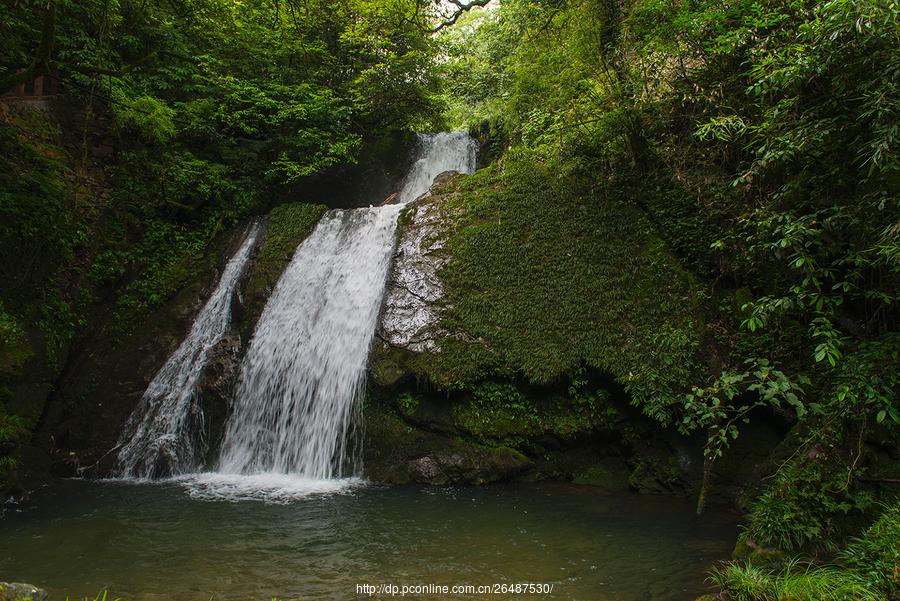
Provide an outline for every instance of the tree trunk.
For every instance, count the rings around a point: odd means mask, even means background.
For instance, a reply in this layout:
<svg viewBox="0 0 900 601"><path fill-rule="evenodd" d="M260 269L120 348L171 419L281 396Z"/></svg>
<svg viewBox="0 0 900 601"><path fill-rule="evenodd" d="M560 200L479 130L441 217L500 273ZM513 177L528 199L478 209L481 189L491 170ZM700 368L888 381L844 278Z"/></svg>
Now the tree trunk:
<svg viewBox="0 0 900 601"><path fill-rule="evenodd" d="M701 516L705 509L706 501L713 462L704 452L704 459L701 484L698 496L696 508L696 515Z"/></svg>

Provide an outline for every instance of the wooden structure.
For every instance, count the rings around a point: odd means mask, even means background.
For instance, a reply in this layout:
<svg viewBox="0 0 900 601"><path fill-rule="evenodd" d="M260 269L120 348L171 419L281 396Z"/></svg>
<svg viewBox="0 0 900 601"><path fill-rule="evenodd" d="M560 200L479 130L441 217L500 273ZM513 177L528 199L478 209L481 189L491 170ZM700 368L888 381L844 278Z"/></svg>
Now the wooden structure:
<svg viewBox="0 0 900 601"><path fill-rule="evenodd" d="M40 75L34 78L32 81L21 84L1 96L2 100L40 100L57 93L58 89L58 83L56 77Z"/></svg>

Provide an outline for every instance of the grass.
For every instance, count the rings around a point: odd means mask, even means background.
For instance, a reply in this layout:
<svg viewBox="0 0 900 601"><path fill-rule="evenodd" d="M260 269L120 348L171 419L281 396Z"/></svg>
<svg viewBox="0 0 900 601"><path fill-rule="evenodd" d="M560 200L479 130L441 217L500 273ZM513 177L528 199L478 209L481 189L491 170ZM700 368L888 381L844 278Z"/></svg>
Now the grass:
<svg viewBox="0 0 900 601"><path fill-rule="evenodd" d="M710 579L722 592L729 601L886 601L887 597L881 591L871 588L863 577L853 571L833 566L814 566L793 561L779 572L773 572L749 564L729 563L713 572Z"/></svg>
<svg viewBox="0 0 900 601"><path fill-rule="evenodd" d="M852 540L845 550L839 556L840 560L861 575L869 586L883 590L893 599L900 597L900 504L896 503L886 509L874 524L859 537Z"/></svg>

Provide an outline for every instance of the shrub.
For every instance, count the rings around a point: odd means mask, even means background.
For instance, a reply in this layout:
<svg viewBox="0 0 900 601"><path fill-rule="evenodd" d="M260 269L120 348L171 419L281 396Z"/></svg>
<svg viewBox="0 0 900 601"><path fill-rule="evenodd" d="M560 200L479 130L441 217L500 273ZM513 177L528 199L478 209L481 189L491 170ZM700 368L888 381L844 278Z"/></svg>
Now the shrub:
<svg viewBox="0 0 900 601"><path fill-rule="evenodd" d="M840 555L841 560L858 573L871 588L882 590L892 598L896 598L900 593L900 504L896 504L883 512L880 518L858 538L854 539Z"/></svg>

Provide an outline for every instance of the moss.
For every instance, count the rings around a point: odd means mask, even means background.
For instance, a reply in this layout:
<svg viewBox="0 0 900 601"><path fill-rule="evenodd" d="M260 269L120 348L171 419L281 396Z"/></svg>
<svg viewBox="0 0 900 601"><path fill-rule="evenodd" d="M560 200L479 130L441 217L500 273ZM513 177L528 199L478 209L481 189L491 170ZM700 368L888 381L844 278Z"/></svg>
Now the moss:
<svg viewBox="0 0 900 601"><path fill-rule="evenodd" d="M686 488L683 472L675 456L659 457L651 455L643 455L638 458L628 478L629 486L634 490L649 493L684 493Z"/></svg>
<svg viewBox="0 0 900 601"><path fill-rule="evenodd" d="M467 178L453 179L434 201L448 204L448 213L456 216L447 244L451 259L440 275L446 291L440 325L447 334L440 342L442 352L417 363L406 359L406 366L422 370L442 388L465 388L486 377L522 375L532 383L551 383L583 364L613 375L649 414L661 417L687 383L696 381L702 371L701 342L704 334L698 299L700 295L696 281L678 265L643 214L610 186L563 166L546 166L529 159L510 157Z"/></svg>
<svg viewBox="0 0 900 601"><path fill-rule="evenodd" d="M441 485L451 483L479 484L505 480L520 474L530 466L530 460L517 450L501 446L481 445L457 437L444 435L411 426L399 416L386 411L380 405L369 403L365 410L366 429L365 446L365 464L367 477L376 481L400 484L414 482Z"/></svg>
<svg viewBox="0 0 900 601"><path fill-rule="evenodd" d="M589 398L574 396L571 389L569 395L552 394L539 398L532 394L528 394L512 383L485 381L473 386L471 395L463 401L455 404L452 412L455 426L478 442L515 447L520 447L544 435L551 435L560 440L571 440L582 434L611 427L611 420L616 414L615 409L604 403L609 398L605 390L595 390Z"/></svg>

